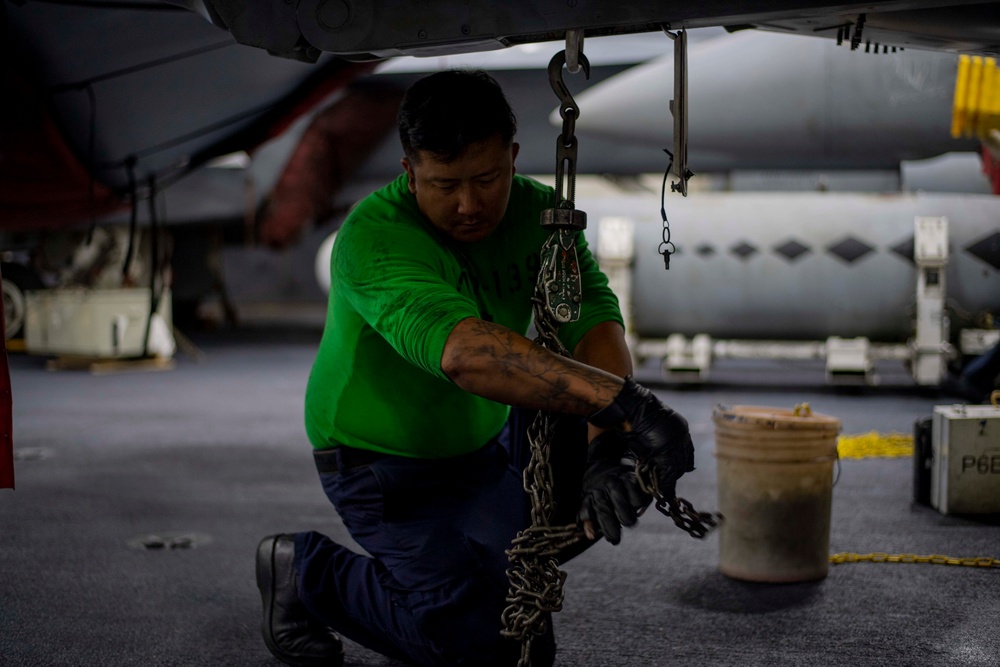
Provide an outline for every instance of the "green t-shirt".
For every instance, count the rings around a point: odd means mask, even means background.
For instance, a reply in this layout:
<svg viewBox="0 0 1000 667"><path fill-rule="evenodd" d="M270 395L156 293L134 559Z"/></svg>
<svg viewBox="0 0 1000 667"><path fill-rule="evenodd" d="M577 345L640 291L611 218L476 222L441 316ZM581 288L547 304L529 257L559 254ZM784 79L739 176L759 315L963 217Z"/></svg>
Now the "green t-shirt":
<svg viewBox="0 0 1000 667"><path fill-rule="evenodd" d="M533 318L531 298L539 266L539 252L549 233L538 225L540 211L553 206L553 190L527 178L515 175L506 214L493 235L477 243L458 243L438 231L421 215L405 174L359 203L338 232L332 255L330 296L325 330L308 383L305 405L306 431L314 447L325 448L339 444L391 454L423 458L451 457L478 449L499 432L508 417L509 407L466 392L450 381L440 368L446 339L459 320L474 317L498 323L525 335ZM560 327L560 338L570 351L590 328L603 321L622 321L617 302L580 233L578 247L583 286L582 318Z"/></svg>

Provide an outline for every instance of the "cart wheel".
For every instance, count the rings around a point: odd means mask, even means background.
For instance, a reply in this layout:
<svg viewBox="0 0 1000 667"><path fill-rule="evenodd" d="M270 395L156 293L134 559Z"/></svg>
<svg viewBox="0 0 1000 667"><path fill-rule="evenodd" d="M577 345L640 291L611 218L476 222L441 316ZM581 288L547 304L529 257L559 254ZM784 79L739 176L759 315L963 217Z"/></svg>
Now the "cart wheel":
<svg viewBox="0 0 1000 667"><path fill-rule="evenodd" d="M38 276L30 269L22 265L10 263L1 263L0 268L2 275L2 292L4 312L5 340L22 337L26 312L25 291L43 289L44 285Z"/></svg>

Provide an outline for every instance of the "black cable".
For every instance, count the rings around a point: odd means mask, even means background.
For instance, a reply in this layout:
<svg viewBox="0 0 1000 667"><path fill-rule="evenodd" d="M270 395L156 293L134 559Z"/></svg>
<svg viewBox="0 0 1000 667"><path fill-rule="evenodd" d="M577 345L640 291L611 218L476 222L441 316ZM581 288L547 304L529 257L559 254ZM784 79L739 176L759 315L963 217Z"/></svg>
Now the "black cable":
<svg viewBox="0 0 1000 667"><path fill-rule="evenodd" d="M226 41L198 48L142 63L91 77L80 81L57 84L49 87L50 92L57 93L82 89L87 86L115 78L169 64L231 46L236 45L235 41Z"/></svg>
<svg viewBox="0 0 1000 667"><path fill-rule="evenodd" d="M156 177L151 174L148 178L150 228L151 238L150 244L151 248L150 275L149 289L150 293L150 301L143 344L143 357L149 357L149 341L152 319L158 308L159 302L159 296L156 291L156 281L159 263L158 258L158 227L156 209Z"/></svg>
<svg viewBox="0 0 1000 667"><path fill-rule="evenodd" d="M96 125L96 96L92 87L88 83L86 87L89 103L89 117L88 126L89 130L87 163L88 177L88 205L91 219L86 239L86 245L90 246L97 223L95 187L96 189L95 167Z"/></svg>
<svg viewBox="0 0 1000 667"><path fill-rule="evenodd" d="M135 152L123 160L111 162L102 162L96 167L103 170L123 168L130 169L129 162L134 166L136 161L141 158L146 158L160 152L188 142L242 121L268 112L279 106L280 102L266 104L256 108L234 115L166 141L145 148ZM172 174L167 174L159 179L163 182L170 183L175 181L188 171L189 165L184 165L179 174L175 175L171 178ZM134 186L130 185L130 191L134 192Z"/></svg>
<svg viewBox="0 0 1000 667"><path fill-rule="evenodd" d="M309 77L309 81L299 86L291 95L279 100L268 102L159 143L141 149L132 153L136 158L143 159L242 122L256 118L253 122L258 123L266 119L266 114L276 113L293 107L302 100L304 95L331 76L336 71L344 66L336 61L325 66ZM161 189L181 178L194 167L202 163L208 158L219 154L216 150L219 144L214 144L215 148L204 149L195 154L191 161L171 166L157 173L158 183ZM96 167L101 170L117 169L125 165L122 160L100 162ZM224 147L232 143L233 136L221 140ZM254 125L238 131L234 136L253 129ZM67 89L70 84L65 84L59 87Z"/></svg>
<svg viewBox="0 0 1000 667"><path fill-rule="evenodd" d="M135 240L137 231L137 189L134 170L137 161L134 156L130 156L125 160L125 165L127 172L131 206L129 234L129 244L127 248L125 260L122 269L122 273L123 279L127 278L133 254Z"/></svg>
<svg viewBox="0 0 1000 667"><path fill-rule="evenodd" d="M90 107L89 112L88 162L89 182L88 199L91 217L90 225L85 241L89 245L92 241L97 222L96 207L96 171L98 166L103 169L110 167L131 169L139 157L144 157L218 129L226 124L266 111L271 107L244 113L210 126L185 135L179 139L162 143L133 154L121 162L96 164L96 97L93 84L211 52L236 44L228 41L186 51L95 76L84 80L54 85L48 89L51 94L82 90L87 93ZM133 227L134 225L136 188L134 181L134 174L129 173L130 191L133 203ZM127 273L131 252L131 248L123 271ZM71 2L53 4L77 4Z"/></svg>
<svg viewBox="0 0 1000 667"><path fill-rule="evenodd" d="M673 166L673 154L667 149L662 150L671 158L665 171L662 183L661 192L661 206L660 210L663 226L662 241L658 248L658 254L663 255L665 266L665 270L669 270L670 256L677 250L671 239L671 234L669 226L669 221L665 209L665 200L666 186L669 174Z"/></svg>
<svg viewBox="0 0 1000 667"><path fill-rule="evenodd" d="M266 104L251 110L234 115L166 141L135 151L133 155L137 158L147 158L157 153L201 137L246 119L268 112L279 104L275 102ZM116 161L114 162L103 162L98 166L103 169L116 168L122 166L123 162Z"/></svg>
<svg viewBox="0 0 1000 667"><path fill-rule="evenodd" d="M159 191L155 174L149 177L150 200L151 237L151 270L152 274L150 285L153 290L153 312L158 310L165 285L161 278L159 289L155 291L156 283L156 277L161 277L159 245L159 224L160 218L156 208L156 197Z"/></svg>

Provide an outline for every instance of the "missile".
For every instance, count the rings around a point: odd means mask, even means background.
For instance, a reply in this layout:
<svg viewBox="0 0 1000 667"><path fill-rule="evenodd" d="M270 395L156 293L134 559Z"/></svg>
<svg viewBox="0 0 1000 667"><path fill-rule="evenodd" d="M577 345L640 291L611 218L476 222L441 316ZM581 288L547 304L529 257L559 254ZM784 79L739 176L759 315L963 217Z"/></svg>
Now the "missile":
<svg viewBox="0 0 1000 667"><path fill-rule="evenodd" d="M631 332L641 338L665 338L672 334L707 334L714 338L789 340L823 340L830 336L865 337L877 342L904 342L913 334L917 267L914 261L914 221L917 216L940 216L948 219L949 247L946 282L951 323L956 326L982 326L983 316L1000 313L1000 199L991 195L814 193L693 193L687 198L669 198L666 205L672 240L677 249L666 272L658 249L664 237L658 194L603 198L578 198L578 207L589 214L588 240L601 256L598 240L603 225L618 225L615 229L632 229L625 244L634 247L629 294L618 294L631 303Z"/></svg>
<svg viewBox="0 0 1000 667"><path fill-rule="evenodd" d="M839 46L834 41L791 35L743 32L706 39L688 47L689 167L697 173L746 169L896 169L902 160L916 160L951 152L977 149L975 141L953 139L949 134L958 55L914 50L874 55ZM576 95L581 112L575 127L583 142L587 136L656 148L672 146L672 123L668 103L673 94L673 56L663 56L602 81ZM558 113L549 119L558 125Z"/></svg>

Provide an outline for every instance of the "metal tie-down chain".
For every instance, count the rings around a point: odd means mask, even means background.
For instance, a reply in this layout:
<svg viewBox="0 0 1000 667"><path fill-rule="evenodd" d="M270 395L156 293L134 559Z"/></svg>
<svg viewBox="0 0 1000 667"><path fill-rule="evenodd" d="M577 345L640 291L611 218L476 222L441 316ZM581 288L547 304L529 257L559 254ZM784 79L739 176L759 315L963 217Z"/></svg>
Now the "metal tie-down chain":
<svg viewBox="0 0 1000 667"><path fill-rule="evenodd" d="M561 610L566 573L559 569L556 555L587 537L577 524L551 526L554 511L553 484L550 455L559 415L541 410L527 430L532 455L523 475L524 488L531 498L531 525L516 536L506 553L510 563L507 573L510 584L506 607L502 615L502 636L522 642L518 667L529 667L532 640L547 631L546 615ZM562 78L562 70L567 61L567 51L554 55L548 66L549 82L561 101L560 114L564 121L557 145L556 207L542 211L540 225L553 231L540 250L541 265L532 300L537 344L571 359L571 354L558 338L558 325L579 319L582 299L581 279L576 244L576 235L586 227L586 213L574 208L577 142L574 132L579 111ZM711 515L698 512L684 499L665 498L658 492L654 467L647 463L635 466L641 487L655 499L657 509L672 518L677 525L695 537L703 537L716 523ZM582 39L578 33L567 38L572 64L578 63L589 79L590 64L581 51ZM565 178L569 184L566 197L563 188Z"/></svg>
<svg viewBox="0 0 1000 667"><path fill-rule="evenodd" d="M531 498L531 525L515 537L507 554L510 564L507 573L510 584L506 607L502 615L502 636L522 642L519 667L529 667L532 639L547 632L546 615L561 610L566 573L558 568L557 553L586 537L577 524L551 526L554 511L553 480L550 464L550 452L558 419L558 414L540 411L528 429L531 457L523 475L524 488ZM576 234L586 227L586 214L574 208L576 157L575 119L578 115L575 103L562 81L562 69L567 57L564 50L553 57L548 68L550 83L562 102L560 113L564 120L563 129L557 143L556 207L542 212L540 224L552 232L540 251L541 265L533 297L533 310L538 344L566 357L571 356L557 336L558 325L579 319L582 292L576 244ZM589 64L582 53L577 53L584 71L589 78ZM563 196L564 175L569 175L568 197Z"/></svg>

